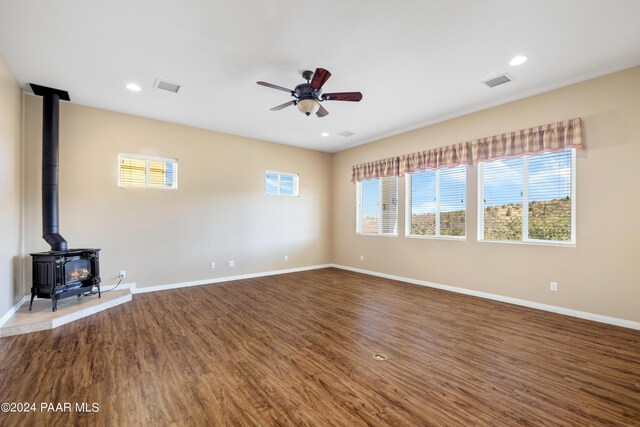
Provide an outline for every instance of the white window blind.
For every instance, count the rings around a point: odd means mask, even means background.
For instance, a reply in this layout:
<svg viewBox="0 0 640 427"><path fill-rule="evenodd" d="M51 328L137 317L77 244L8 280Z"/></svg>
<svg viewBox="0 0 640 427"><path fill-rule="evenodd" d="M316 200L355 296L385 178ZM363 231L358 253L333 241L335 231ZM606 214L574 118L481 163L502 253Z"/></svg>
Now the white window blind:
<svg viewBox="0 0 640 427"><path fill-rule="evenodd" d="M464 237L466 228L466 165L461 165L453 168L443 168L436 170L427 170L413 173L407 176L406 180L407 184L407 222L406 235L411 236L436 237Z"/></svg>
<svg viewBox="0 0 640 427"><path fill-rule="evenodd" d="M393 235L397 235L398 200L397 177L385 177L387 178L376 179L358 182L356 187L357 199L357 233L364 234Z"/></svg>
<svg viewBox="0 0 640 427"><path fill-rule="evenodd" d="M380 179L381 193L381 214L382 218L381 227L381 234L388 234L397 235L398 204L397 177L387 177Z"/></svg>
<svg viewBox="0 0 640 427"><path fill-rule="evenodd" d="M157 188L173 189L177 188L177 159L151 157L132 154L121 154L119 156L119 174L118 181L120 187Z"/></svg>
<svg viewBox="0 0 640 427"><path fill-rule="evenodd" d="M487 163L481 163L479 171L479 239L484 240L562 243L575 243L575 149L568 149L556 153L550 152L511 159L503 159Z"/></svg>
<svg viewBox="0 0 640 427"><path fill-rule="evenodd" d="M297 174L267 171L264 176L265 178L265 195L274 196L299 196L299 177Z"/></svg>

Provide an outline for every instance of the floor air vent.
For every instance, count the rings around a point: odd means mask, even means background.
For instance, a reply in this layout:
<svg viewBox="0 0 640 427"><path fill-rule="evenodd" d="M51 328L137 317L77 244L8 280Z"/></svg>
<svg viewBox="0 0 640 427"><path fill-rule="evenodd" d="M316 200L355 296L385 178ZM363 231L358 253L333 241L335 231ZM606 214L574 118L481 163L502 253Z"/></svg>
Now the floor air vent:
<svg viewBox="0 0 640 427"><path fill-rule="evenodd" d="M385 361L387 360L387 356L383 354L379 353L376 353L372 356L374 360L379 361Z"/></svg>
<svg viewBox="0 0 640 427"><path fill-rule="evenodd" d="M178 84L173 83L160 79L156 79L154 86L156 88L176 93L180 90L181 86Z"/></svg>
<svg viewBox="0 0 640 427"><path fill-rule="evenodd" d="M495 77L485 81L483 81L484 84L491 88L510 82L513 80L508 74L502 74L502 75Z"/></svg>

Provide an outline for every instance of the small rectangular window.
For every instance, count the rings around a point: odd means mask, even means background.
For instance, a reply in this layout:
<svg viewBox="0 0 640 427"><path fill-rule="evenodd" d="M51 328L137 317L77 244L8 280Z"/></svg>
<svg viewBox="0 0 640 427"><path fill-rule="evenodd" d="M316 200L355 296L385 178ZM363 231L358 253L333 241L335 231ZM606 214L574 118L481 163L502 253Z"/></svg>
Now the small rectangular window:
<svg viewBox="0 0 640 427"><path fill-rule="evenodd" d="M369 180L357 183L356 189L357 197L357 233L362 234L387 235L397 235L398 198L397 181L397 177L385 177L385 178Z"/></svg>
<svg viewBox="0 0 640 427"><path fill-rule="evenodd" d="M132 154L125 154L121 153L119 156L119 176L118 181L120 187L157 188L173 189L177 188L177 159L151 157Z"/></svg>
<svg viewBox="0 0 640 427"><path fill-rule="evenodd" d="M407 223L406 235L414 237L429 237L464 238L466 233L466 165L461 165L456 167L416 172L406 176L407 190Z"/></svg>
<svg viewBox="0 0 640 427"><path fill-rule="evenodd" d="M481 164L479 171L479 240L516 241L534 243L575 244L575 149L567 149L561 152L550 152L511 159L504 159Z"/></svg>
<svg viewBox="0 0 640 427"><path fill-rule="evenodd" d="M299 196L299 177L297 174L267 171L264 176L265 178L265 195L274 196Z"/></svg>

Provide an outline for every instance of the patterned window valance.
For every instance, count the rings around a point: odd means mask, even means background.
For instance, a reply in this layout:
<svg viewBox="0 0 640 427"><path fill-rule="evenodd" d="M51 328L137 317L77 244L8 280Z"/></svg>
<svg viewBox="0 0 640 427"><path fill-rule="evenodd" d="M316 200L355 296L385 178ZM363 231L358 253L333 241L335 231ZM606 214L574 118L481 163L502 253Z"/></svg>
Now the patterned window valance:
<svg viewBox="0 0 640 427"><path fill-rule="evenodd" d="M470 164L470 157L469 144L466 142L443 147L436 148L401 156L400 161L399 177L407 173L429 169L438 169L444 167L452 167L464 164Z"/></svg>
<svg viewBox="0 0 640 427"><path fill-rule="evenodd" d="M504 158L513 158L528 154L537 154L547 151L557 152L569 148L583 149L582 132L582 122L580 118L565 121L507 133L470 141L472 164Z"/></svg>
<svg viewBox="0 0 640 427"><path fill-rule="evenodd" d="M398 176L399 172L399 157L392 157L385 159L356 165L352 167L352 176L351 181L353 182L392 176Z"/></svg>
<svg viewBox="0 0 640 427"><path fill-rule="evenodd" d="M530 154L536 154L548 151L561 151L567 148L583 149L582 126L582 121L578 118L483 138L386 159L352 166L352 182L391 176L401 176L405 174L427 169L438 169L444 167L453 167L463 164L467 165L504 158L512 158Z"/></svg>

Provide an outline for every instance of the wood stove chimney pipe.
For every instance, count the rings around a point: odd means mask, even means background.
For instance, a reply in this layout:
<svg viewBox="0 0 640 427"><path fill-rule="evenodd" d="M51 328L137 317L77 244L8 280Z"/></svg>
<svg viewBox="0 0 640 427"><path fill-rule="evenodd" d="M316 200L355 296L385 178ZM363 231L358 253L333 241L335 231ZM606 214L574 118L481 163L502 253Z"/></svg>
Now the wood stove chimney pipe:
<svg viewBox="0 0 640 427"><path fill-rule="evenodd" d="M42 202L43 224L43 238L50 246L52 251L62 251L67 250L67 242L59 233L58 183L59 179L59 100L71 101L67 91L46 87L34 84L30 84L35 95L43 96L43 105L42 136L43 140L42 171Z"/></svg>

